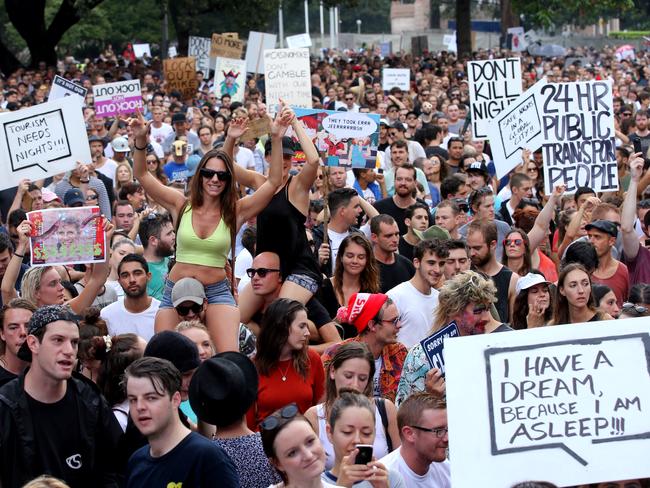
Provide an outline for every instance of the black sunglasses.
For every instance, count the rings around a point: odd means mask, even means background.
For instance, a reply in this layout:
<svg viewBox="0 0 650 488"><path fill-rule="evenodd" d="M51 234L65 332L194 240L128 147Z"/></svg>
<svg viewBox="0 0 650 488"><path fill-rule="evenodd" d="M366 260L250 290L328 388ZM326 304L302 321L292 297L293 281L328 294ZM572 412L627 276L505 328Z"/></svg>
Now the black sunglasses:
<svg viewBox="0 0 650 488"><path fill-rule="evenodd" d="M282 421L287 421L293 419L297 415L299 411L297 406L294 402L284 407L278 412L272 414L263 421L260 426L264 430L273 430L279 427Z"/></svg>
<svg viewBox="0 0 650 488"><path fill-rule="evenodd" d="M199 172L201 176L207 179L213 179L215 175L217 176L219 181L225 182L230 181L231 177L231 173L227 171L217 171L206 168L200 168Z"/></svg>
<svg viewBox="0 0 650 488"><path fill-rule="evenodd" d="M279 269L259 268L249 268L245 271L249 278L253 278L256 274L258 274L260 278L265 278L268 273L273 272L277 272L281 271Z"/></svg>
<svg viewBox="0 0 650 488"><path fill-rule="evenodd" d="M175 308L175 309L180 316L184 316L189 315L190 311L197 315L202 311L203 305L201 305L195 303L191 303L193 304L188 306L184 305L180 305L176 307Z"/></svg>

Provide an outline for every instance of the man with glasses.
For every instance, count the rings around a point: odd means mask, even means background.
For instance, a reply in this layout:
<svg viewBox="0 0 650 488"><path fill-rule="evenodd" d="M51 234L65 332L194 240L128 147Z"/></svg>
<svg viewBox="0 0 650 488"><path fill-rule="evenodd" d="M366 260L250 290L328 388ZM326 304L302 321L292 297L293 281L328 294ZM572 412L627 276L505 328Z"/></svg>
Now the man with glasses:
<svg viewBox="0 0 650 488"><path fill-rule="evenodd" d="M447 458L448 440L446 402L427 393L421 392L412 395L400 404L397 415L397 422L401 442L401 446L380 460L388 470L399 471L408 487L437 488L451 488L450 464Z"/></svg>
<svg viewBox="0 0 650 488"><path fill-rule="evenodd" d="M399 163L392 161L392 145L397 141L402 141L406 142L407 154L406 154L408 162L413 163L416 159L421 157L426 158L426 153L420 143L416 141L406 139L406 126L402 123L398 121L390 125L388 132L388 139L390 146L385 150L384 163L385 168L389 169L393 166L397 166Z"/></svg>
<svg viewBox="0 0 650 488"><path fill-rule="evenodd" d="M344 97L345 107L348 112L358 112L359 110L359 106L356 102L356 97L352 92L348 90L345 94Z"/></svg>

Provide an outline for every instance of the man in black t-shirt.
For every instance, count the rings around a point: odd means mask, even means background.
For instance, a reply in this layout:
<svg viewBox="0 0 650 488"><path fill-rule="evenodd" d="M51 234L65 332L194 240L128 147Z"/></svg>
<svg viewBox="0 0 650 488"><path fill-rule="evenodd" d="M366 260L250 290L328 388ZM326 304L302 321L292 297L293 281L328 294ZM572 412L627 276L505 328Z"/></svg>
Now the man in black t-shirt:
<svg viewBox="0 0 650 488"><path fill-rule="evenodd" d="M373 246L373 251L380 268L380 289L383 294L403 282L411 279L415 273L415 269L411 261L397 253L398 245L400 236L400 232L396 222L390 215L381 214L372 218L370 223L371 235L371 239Z"/></svg>
<svg viewBox="0 0 650 488"><path fill-rule="evenodd" d="M18 377L25 369L29 364L18 357L18 352L25 340L27 335L28 325L35 308L28 300L18 298L12 300L0 310L0 344L4 352L0 358L0 386Z"/></svg>

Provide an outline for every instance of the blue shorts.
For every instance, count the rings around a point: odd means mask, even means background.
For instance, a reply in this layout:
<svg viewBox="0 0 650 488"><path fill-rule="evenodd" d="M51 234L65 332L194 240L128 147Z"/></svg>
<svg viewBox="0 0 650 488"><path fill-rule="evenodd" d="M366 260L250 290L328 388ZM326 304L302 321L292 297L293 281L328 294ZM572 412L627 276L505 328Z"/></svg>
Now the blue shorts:
<svg viewBox="0 0 650 488"><path fill-rule="evenodd" d="M204 286L209 305L224 305L237 306L234 298L232 294L229 280L225 279L215 283ZM163 296L159 308L164 309L170 309L174 308L171 298L172 294L172 290L175 283L166 278L164 287Z"/></svg>

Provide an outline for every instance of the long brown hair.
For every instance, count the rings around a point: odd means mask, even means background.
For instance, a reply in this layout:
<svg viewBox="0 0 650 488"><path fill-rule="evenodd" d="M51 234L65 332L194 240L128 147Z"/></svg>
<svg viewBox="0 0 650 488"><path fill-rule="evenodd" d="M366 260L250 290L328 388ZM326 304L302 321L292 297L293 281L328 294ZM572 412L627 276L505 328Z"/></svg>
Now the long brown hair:
<svg viewBox="0 0 650 488"><path fill-rule="evenodd" d="M589 279L590 287L591 285L591 277L584 266L578 263L571 263L561 269L558 279L557 286L557 290L553 320L553 325L567 324L571 323L569 308L569 304L566 296L560 293L560 288L564 288L564 282L568 274L573 271L579 270L585 273ZM595 302L594 295L590 289L590 295L586 306L595 313L596 313L597 306Z"/></svg>
<svg viewBox="0 0 650 488"><path fill-rule="evenodd" d="M530 242L526 232L519 228L513 227L505 236L502 245L503 252L502 255L502 263L509 268L509 259L506 252L506 241L512 233L517 233L521 235L524 246L523 261L522 266L519 270L511 269L522 277L530 272L532 263L531 258Z"/></svg>
<svg viewBox="0 0 650 488"><path fill-rule="evenodd" d="M344 269L342 261L342 257L350 244L354 243L362 247L366 253L366 264L359 277L360 287L360 292L371 293L380 293L379 272L377 262L368 239L362 233L355 232L350 234L341 242L335 263L334 273L332 279L332 284L337 297L344 296L342 288Z"/></svg>
<svg viewBox="0 0 650 488"><path fill-rule="evenodd" d="M326 418L330 408L338 396L336 388L335 380L330 377L330 373L336 370L342 366L344 362L350 359L365 359L369 365L369 373L368 382L364 391L359 392L369 397L373 397L373 379L375 372L375 367L374 358L368 347L365 343L357 341L347 343L343 344L338 348L331 361L327 369L326 380L326 396L324 408Z"/></svg>

